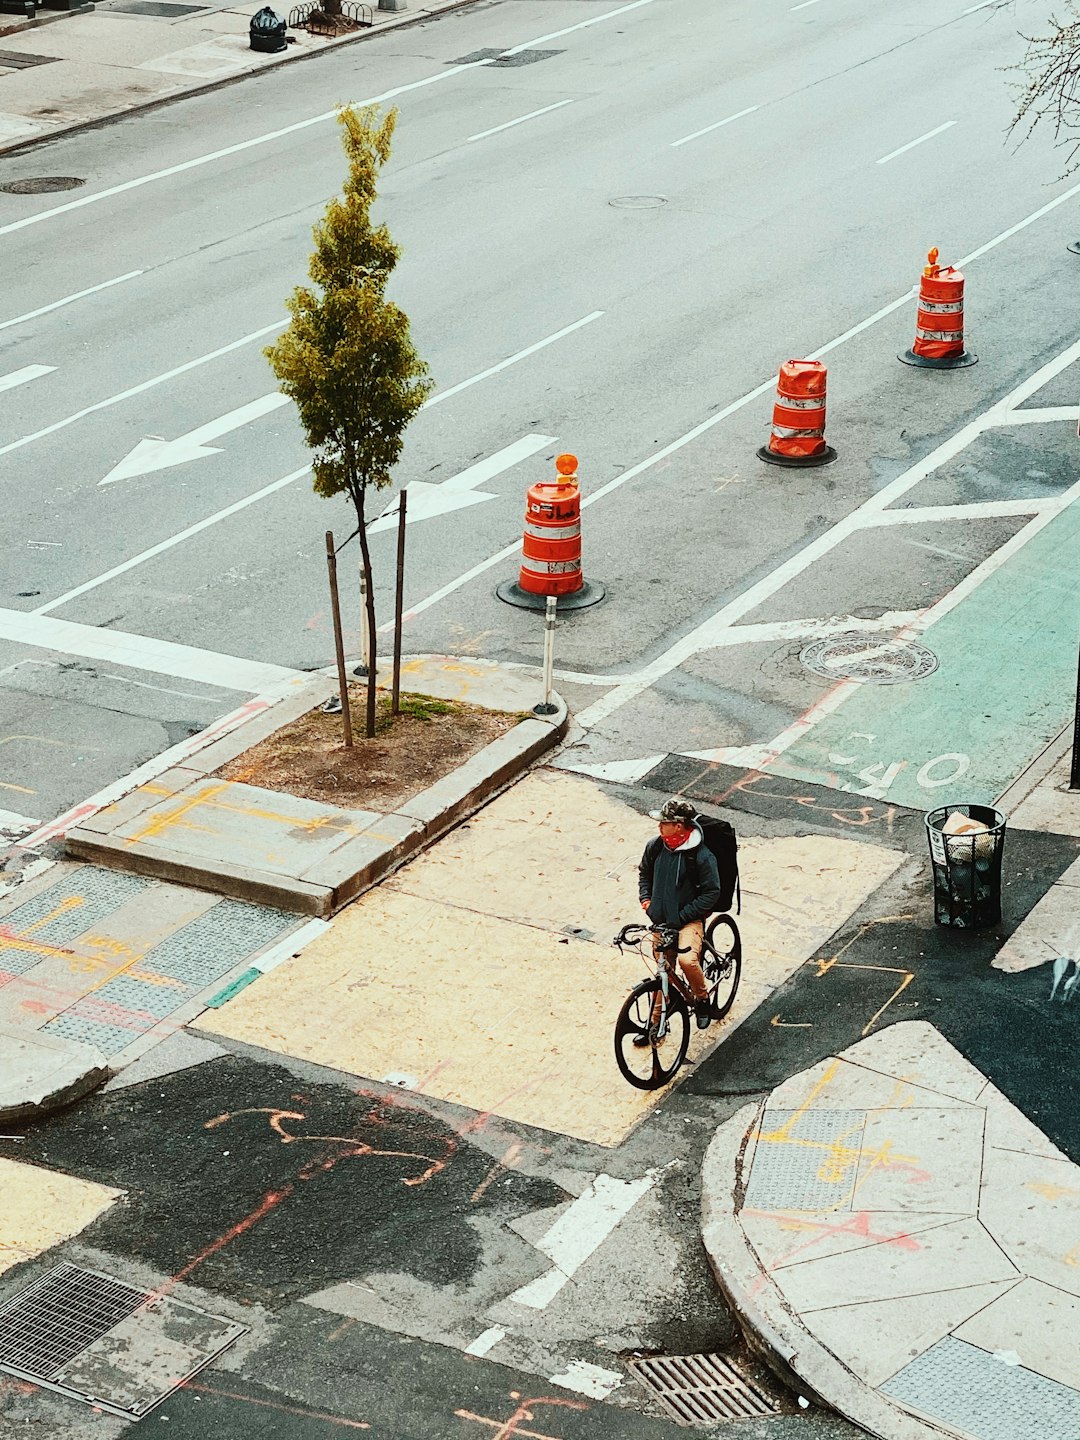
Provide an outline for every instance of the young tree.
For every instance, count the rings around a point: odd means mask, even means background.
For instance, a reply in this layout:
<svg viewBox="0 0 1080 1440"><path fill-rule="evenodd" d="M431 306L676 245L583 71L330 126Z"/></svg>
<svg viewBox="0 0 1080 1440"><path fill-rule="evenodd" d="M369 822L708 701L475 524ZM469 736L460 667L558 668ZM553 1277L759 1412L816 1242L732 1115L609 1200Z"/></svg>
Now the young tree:
<svg viewBox="0 0 1080 1440"><path fill-rule="evenodd" d="M380 122L377 107L345 108L338 115L349 169L341 197L333 198L314 230L315 249L308 268L313 288L298 286L288 302L292 323L265 353L284 393L295 401L313 458L313 490L326 498L346 494L356 511L366 592L365 612L369 661L365 731L370 739L375 730L375 607L366 519L367 491L391 485L391 470L401 454L404 430L432 389L426 366L412 346L408 317L384 295L399 253L385 225L374 226L371 217L379 173L388 158L398 111L392 109Z"/></svg>
<svg viewBox="0 0 1080 1440"><path fill-rule="evenodd" d="M1022 130L1021 139L1026 139L1041 122L1051 125L1057 145L1067 151L1062 178L1073 172L1080 163L1080 48L1080 4L1075 0L1064 0L1066 19L1049 16L1047 33L1040 35L1022 35L1027 47L1023 60L1011 68L1025 77L1018 83L1019 105L1009 131Z"/></svg>

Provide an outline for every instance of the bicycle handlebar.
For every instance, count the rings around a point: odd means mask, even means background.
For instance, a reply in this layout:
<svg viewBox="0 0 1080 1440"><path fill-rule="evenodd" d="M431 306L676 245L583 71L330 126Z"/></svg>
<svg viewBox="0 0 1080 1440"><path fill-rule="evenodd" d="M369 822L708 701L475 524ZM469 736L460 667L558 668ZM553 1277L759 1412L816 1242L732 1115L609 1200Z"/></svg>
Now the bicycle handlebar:
<svg viewBox="0 0 1080 1440"><path fill-rule="evenodd" d="M678 931L674 927L645 925L638 923L632 923L624 926L614 938L612 944L620 948L629 944L636 944L647 933L651 932L657 934L661 949L670 949L678 945Z"/></svg>

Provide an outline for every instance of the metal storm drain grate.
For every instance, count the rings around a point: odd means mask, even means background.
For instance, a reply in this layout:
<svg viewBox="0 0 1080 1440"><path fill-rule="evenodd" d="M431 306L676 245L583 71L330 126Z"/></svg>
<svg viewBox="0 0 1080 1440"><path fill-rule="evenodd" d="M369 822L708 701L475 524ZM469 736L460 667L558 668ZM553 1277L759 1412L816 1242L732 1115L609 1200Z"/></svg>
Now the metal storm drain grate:
<svg viewBox="0 0 1080 1440"><path fill-rule="evenodd" d="M168 1297L157 1297L102 1274L62 1263L0 1305L0 1370L133 1421L143 1416L245 1332L245 1328Z"/></svg>
<svg viewBox="0 0 1080 1440"><path fill-rule="evenodd" d="M918 680L934 672L938 667L938 658L930 649L912 642L877 638L870 634L849 633L814 641L801 651L800 660L810 670L831 679L848 678L876 684L896 684Z"/></svg>
<svg viewBox="0 0 1080 1440"><path fill-rule="evenodd" d="M768 1416L776 1413L777 1407L753 1385L744 1378L730 1361L717 1354L699 1354L684 1356L657 1356L631 1360L628 1368L657 1396L663 1407L682 1424L702 1424L725 1420Z"/></svg>

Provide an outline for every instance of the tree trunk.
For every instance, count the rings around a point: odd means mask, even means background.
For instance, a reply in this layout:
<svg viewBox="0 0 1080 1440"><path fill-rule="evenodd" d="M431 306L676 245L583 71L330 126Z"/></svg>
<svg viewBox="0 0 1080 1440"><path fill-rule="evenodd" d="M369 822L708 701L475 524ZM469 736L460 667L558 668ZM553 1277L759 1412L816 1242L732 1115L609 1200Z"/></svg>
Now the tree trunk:
<svg viewBox="0 0 1080 1440"><path fill-rule="evenodd" d="M375 734L376 710L376 622L370 553L365 520L366 487L361 487L356 505L359 524L359 537L365 586L365 612L362 623L366 624L367 636L367 661L368 665L366 707L366 735L370 740Z"/></svg>

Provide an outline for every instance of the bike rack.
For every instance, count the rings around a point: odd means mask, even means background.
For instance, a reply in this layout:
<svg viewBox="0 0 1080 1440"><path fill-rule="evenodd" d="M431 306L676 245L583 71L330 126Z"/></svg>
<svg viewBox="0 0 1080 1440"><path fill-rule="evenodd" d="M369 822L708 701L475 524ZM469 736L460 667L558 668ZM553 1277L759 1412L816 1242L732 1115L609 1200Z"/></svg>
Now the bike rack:
<svg viewBox="0 0 1080 1440"><path fill-rule="evenodd" d="M292 29L305 29L312 35L333 36L336 32L319 0L307 0L290 11L287 26ZM356 0L341 0L341 14L361 28L371 28L373 24L372 6Z"/></svg>

